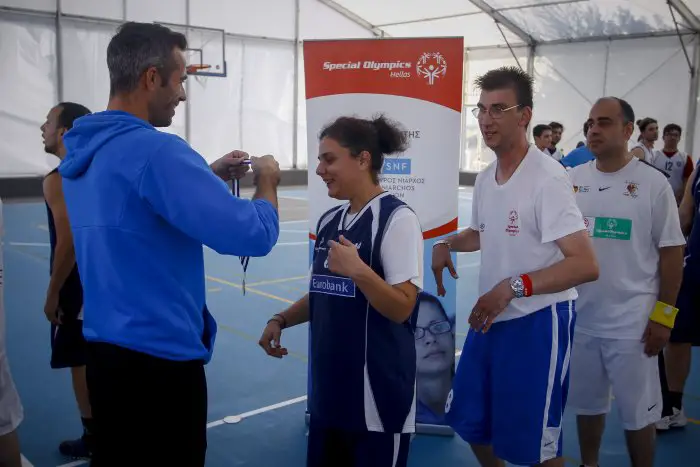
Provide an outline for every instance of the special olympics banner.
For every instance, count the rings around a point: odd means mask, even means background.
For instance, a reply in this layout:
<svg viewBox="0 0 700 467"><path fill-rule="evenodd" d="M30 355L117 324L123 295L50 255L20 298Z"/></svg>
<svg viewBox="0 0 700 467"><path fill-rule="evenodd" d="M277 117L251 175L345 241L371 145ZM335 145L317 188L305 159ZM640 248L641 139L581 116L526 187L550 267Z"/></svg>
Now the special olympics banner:
<svg viewBox="0 0 700 467"><path fill-rule="evenodd" d="M371 118L380 113L401 124L409 137L410 147L405 153L386 157L380 178L381 186L414 208L422 226L425 245L424 266L425 270L424 291L420 294L416 317L417 383L417 401L416 414L419 432L451 433L444 423L444 407L454 374L455 348L456 282L447 274L445 278L446 297L438 299L431 269L432 244L440 238L455 233L458 227L458 195L461 142L464 38L412 38L407 39L377 39L310 41L304 42L304 57L308 143L310 257L313 253L316 224L323 213L340 202L329 197L324 183L315 173L318 163L318 136L322 128L340 116Z"/></svg>

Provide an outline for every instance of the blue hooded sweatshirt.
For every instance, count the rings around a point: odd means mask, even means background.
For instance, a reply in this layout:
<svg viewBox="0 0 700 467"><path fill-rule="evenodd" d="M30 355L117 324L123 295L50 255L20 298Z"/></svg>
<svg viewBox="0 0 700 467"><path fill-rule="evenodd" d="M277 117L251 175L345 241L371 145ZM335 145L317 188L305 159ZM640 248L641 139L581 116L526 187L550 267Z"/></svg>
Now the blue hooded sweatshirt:
<svg viewBox="0 0 700 467"><path fill-rule="evenodd" d="M205 276L202 244L222 254L254 257L267 255L276 243L279 235L279 220L277 210L268 201L239 199L232 195L226 183L216 176L203 158L178 136L159 131L148 123L125 112L107 111L81 117L64 137L67 154L58 169L63 179L63 189L74 240L76 258L84 290L84 335L87 341L109 343L169 360L210 360L216 333L216 324L205 303Z"/></svg>

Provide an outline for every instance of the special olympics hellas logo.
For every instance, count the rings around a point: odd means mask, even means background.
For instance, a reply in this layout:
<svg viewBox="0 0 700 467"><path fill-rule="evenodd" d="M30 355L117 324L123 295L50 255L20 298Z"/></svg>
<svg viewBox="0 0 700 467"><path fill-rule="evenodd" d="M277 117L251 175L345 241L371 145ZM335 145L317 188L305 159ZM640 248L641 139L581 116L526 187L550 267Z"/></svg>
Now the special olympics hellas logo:
<svg viewBox="0 0 700 467"><path fill-rule="evenodd" d="M429 85L434 85L435 79L446 75L447 65L446 60L442 54L438 52L427 52L422 54L417 63L416 69L418 74L419 75L427 79Z"/></svg>

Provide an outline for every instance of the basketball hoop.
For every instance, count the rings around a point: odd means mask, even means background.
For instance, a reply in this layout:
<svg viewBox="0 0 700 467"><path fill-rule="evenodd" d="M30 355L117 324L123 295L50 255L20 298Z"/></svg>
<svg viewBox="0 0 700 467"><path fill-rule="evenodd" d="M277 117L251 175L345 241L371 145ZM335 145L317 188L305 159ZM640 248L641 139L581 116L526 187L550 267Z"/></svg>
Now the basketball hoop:
<svg viewBox="0 0 700 467"><path fill-rule="evenodd" d="M211 68L211 65L199 64L194 64L192 65L188 65L186 68L187 73L190 74L195 75L200 72L207 70Z"/></svg>

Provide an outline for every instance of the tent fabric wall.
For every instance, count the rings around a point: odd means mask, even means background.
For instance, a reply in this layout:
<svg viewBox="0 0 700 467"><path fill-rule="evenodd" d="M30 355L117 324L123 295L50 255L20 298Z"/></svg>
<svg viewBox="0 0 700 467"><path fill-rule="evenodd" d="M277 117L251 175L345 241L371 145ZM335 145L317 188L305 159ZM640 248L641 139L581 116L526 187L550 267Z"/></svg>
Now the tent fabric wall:
<svg viewBox="0 0 700 467"><path fill-rule="evenodd" d="M555 121L562 123L565 129L560 146L567 152L575 148L577 142L583 140L582 127L592 106L598 98L605 96L616 96L630 102L637 118L652 117L657 119L661 128L669 123L676 123L685 128L689 98L690 70L678 38L670 37L623 40L599 43L581 43L538 47L535 67L536 91L533 114L533 124ZM691 36L683 38L689 56L692 60L695 40ZM639 134L635 127L631 143L635 143Z"/></svg>
<svg viewBox="0 0 700 467"><path fill-rule="evenodd" d="M42 144L40 128L49 110L57 101L56 77L57 73L56 48L56 30L53 22L42 18L29 18L3 14L0 18L0 62L2 66L0 73L0 125L3 135L3 141L0 147L0 176L18 177L45 173L56 165L55 158L46 154Z"/></svg>
<svg viewBox="0 0 700 467"><path fill-rule="evenodd" d="M61 98L82 103L94 111L105 110L109 88L105 49L118 24L125 20L150 21L224 29L227 78L189 77L187 101L179 106L172 126L161 129L186 138L209 162L231 150L240 148L255 154L275 154L283 168L305 168L308 160L306 135L302 40L452 35L465 36L465 100L462 171L479 171L495 157L483 144L477 124L470 111L479 97L473 85L476 77L491 68L510 64L534 71L536 91L533 124L555 120L566 126L562 145L568 152L582 139L581 127L594 100L603 95L614 95L628 99L639 117L654 116L662 126L670 122L680 123L687 135L700 126L696 119L686 130L690 102L695 106L688 60L694 60L696 42L694 32L699 24L700 0L671 0L685 9L669 10L667 3L655 0L439 0L428 2L413 0L260 0L252 3L242 0L168 0L132 0L103 0L97 3L80 0L0 0L0 55L4 65L0 74L0 97L5 105L0 113L0 123L7 136L0 150L0 178L43 174L57 162L44 153L38 128L50 108ZM692 153L700 155L700 138L695 139ZM536 44L533 64L529 62L532 42ZM54 17L59 4L62 14L59 21ZM619 40L621 35L639 38ZM606 41L600 41L600 36L612 36Z"/></svg>

